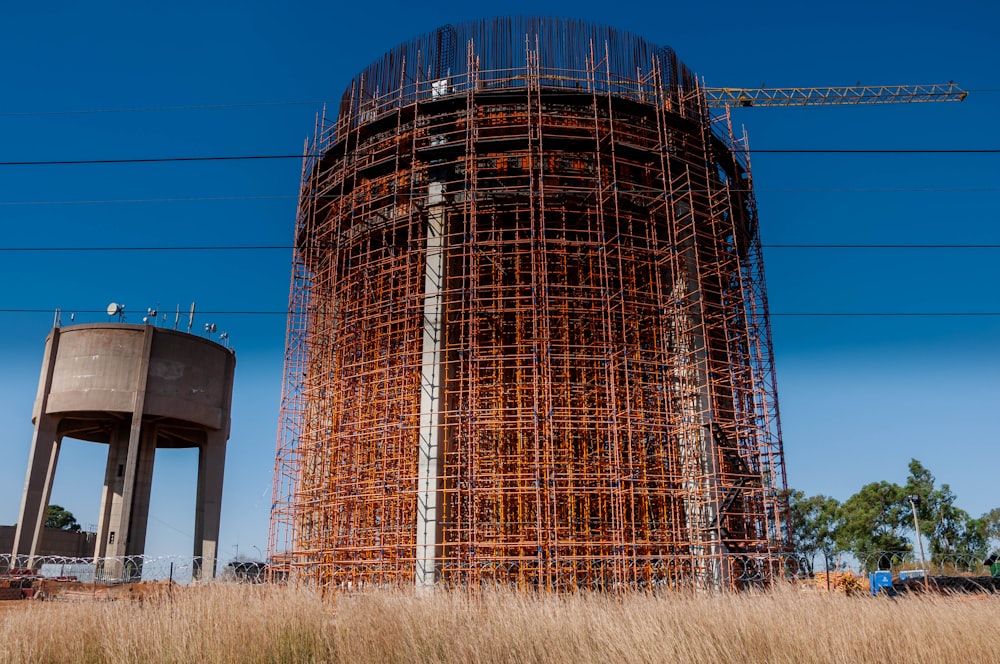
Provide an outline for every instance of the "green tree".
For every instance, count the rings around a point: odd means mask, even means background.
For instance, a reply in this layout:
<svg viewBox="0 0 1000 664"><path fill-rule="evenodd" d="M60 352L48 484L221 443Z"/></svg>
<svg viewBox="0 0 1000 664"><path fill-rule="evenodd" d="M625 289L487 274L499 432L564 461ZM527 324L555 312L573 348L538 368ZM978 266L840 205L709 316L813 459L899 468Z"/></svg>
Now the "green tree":
<svg viewBox="0 0 1000 664"><path fill-rule="evenodd" d="M929 552L932 562L941 562L949 558L981 558L986 556L989 536L987 523L983 520L973 518L964 510L955 506L956 497L947 483L935 489L935 477L916 459L911 459L905 491L907 496L916 495L921 499L917 510L920 523L921 534L927 539Z"/></svg>
<svg viewBox="0 0 1000 664"><path fill-rule="evenodd" d="M47 509L45 527L55 528L75 532L80 531L81 527L71 512L58 505L49 505Z"/></svg>
<svg viewBox="0 0 1000 664"><path fill-rule="evenodd" d="M949 556L984 558L986 554L987 542L984 525L980 520L972 518L966 511L954 505L955 497L948 484L943 484L940 489L935 491L932 500L934 511L929 539L931 559L937 562Z"/></svg>
<svg viewBox="0 0 1000 664"><path fill-rule="evenodd" d="M807 573L813 575L813 562L816 555L823 554L827 560L838 552L839 548L836 542L836 533L840 526L840 503L836 499L822 495L806 497L802 491L794 490L789 493L789 509L793 542L796 550L803 555Z"/></svg>
<svg viewBox="0 0 1000 664"><path fill-rule="evenodd" d="M931 473L919 460L912 458L908 465L909 474L905 485L905 489L908 495L918 495L922 501L928 502L931 497L934 490L935 477ZM930 514L927 511L927 505L922 505L918 510L918 514L922 517Z"/></svg>
<svg viewBox="0 0 1000 664"><path fill-rule="evenodd" d="M991 510L980 517L984 535L986 539L988 547L996 547L1000 548L1000 507Z"/></svg>
<svg viewBox="0 0 1000 664"><path fill-rule="evenodd" d="M836 543L841 549L852 553L870 569L887 566L893 556L908 553L911 549L906 533L908 526L909 505L904 488L894 483L883 481L867 484L842 504L840 511L841 522L835 533Z"/></svg>

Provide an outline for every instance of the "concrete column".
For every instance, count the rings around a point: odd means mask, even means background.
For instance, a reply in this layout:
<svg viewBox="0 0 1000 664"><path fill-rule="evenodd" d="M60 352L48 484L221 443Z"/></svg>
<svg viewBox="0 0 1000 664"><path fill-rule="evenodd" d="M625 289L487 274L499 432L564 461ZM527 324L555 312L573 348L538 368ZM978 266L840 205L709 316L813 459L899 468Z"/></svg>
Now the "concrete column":
<svg viewBox="0 0 1000 664"><path fill-rule="evenodd" d="M19 518L15 534L12 551L14 555L31 556L27 565L31 566L40 547L46 515L61 444L61 440L57 433L57 420L49 417L41 417L35 428Z"/></svg>
<svg viewBox="0 0 1000 664"><path fill-rule="evenodd" d="M692 543L693 575L698 589L719 591L729 588L728 566L723 558L726 551L721 539L719 513L718 469L716 459L716 447L711 429L713 415L704 322L700 304L702 294L697 284L700 268L694 236L681 240L685 270L674 286L674 298L685 307L692 307L690 314L677 320L677 366L683 423L678 432L679 457L683 487L685 519L689 539ZM679 203L679 216L692 215L690 206ZM693 226L698 220L686 219Z"/></svg>
<svg viewBox="0 0 1000 664"><path fill-rule="evenodd" d="M124 475L120 499L113 501L108 536L105 540L107 556L116 557L129 555L130 530L133 522L132 514L135 501L142 498L141 493L136 491L139 465L140 451L143 441L142 423L145 401L145 394L148 377L150 353L154 328L148 325L144 333L143 353L136 372L135 386L124 471ZM148 501L149 497L148 492L145 497L146 504L141 508L148 513Z"/></svg>
<svg viewBox="0 0 1000 664"><path fill-rule="evenodd" d="M110 435L105 477L102 495L98 526L96 536L95 559L105 558L108 554L108 542L112 528L112 515L120 514L120 505L123 488L128 448L126 443L128 435L128 425L113 428Z"/></svg>
<svg viewBox="0 0 1000 664"><path fill-rule="evenodd" d="M125 544L126 550L126 555L143 555L146 535L152 484L152 477L155 457L157 434L155 425L148 425L141 434L139 454L134 481L134 488L130 523Z"/></svg>
<svg viewBox="0 0 1000 664"><path fill-rule="evenodd" d="M47 340L33 415L34 429L21 505L12 550L13 556L30 555L32 564L42 535L61 442L58 432L59 419L46 415L48 397L51 387L59 341L59 328L54 328Z"/></svg>
<svg viewBox="0 0 1000 664"><path fill-rule="evenodd" d="M445 276L444 209L444 184L433 182L428 185L428 219L427 224L424 299L424 322L421 379L421 389L417 497L415 585L418 589L432 587L435 583L435 567L440 555L441 530L439 521L443 507L441 499L441 477L443 381L442 361L444 325L443 289Z"/></svg>
<svg viewBox="0 0 1000 664"><path fill-rule="evenodd" d="M218 552L218 542L220 526L227 435L225 431L208 432L206 443L199 448L199 459L194 542L195 570L195 579L208 580L215 577Z"/></svg>

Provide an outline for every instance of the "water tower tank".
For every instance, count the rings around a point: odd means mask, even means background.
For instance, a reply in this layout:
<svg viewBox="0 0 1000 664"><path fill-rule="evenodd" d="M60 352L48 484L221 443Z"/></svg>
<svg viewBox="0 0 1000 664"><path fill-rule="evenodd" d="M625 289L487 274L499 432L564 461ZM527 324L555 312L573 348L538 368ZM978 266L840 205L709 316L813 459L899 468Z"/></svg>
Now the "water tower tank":
<svg viewBox="0 0 1000 664"><path fill-rule="evenodd" d="M712 118L697 79L671 49L605 26L556 19L498 18L447 26L400 44L353 78L345 88L337 117L321 118L304 167L296 236L284 392L270 541L270 555L292 574L328 588L394 584L475 586L485 582L549 589L681 587L742 588L767 583L783 549L785 483L758 228L746 144L723 118Z"/></svg>
<svg viewBox="0 0 1000 664"><path fill-rule="evenodd" d="M199 448L194 554L198 576L213 577L216 561L226 443L229 435L235 356L231 350L208 339L155 326L108 323L54 328L46 340L44 360L33 414L34 434L13 553L34 559L38 551L62 439L66 437L109 445L94 559L116 566L126 557L143 555L156 448Z"/></svg>

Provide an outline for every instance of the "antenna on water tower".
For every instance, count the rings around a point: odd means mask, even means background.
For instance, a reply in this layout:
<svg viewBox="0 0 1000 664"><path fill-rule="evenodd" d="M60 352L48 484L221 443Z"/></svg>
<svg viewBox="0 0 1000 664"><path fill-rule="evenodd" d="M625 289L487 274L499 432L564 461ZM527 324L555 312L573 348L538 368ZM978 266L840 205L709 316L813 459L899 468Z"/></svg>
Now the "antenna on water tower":
<svg viewBox="0 0 1000 664"><path fill-rule="evenodd" d="M125 318L124 309L125 311L125 305L114 302L110 302L106 309L106 312L110 319L117 316L119 322L124 322Z"/></svg>
<svg viewBox="0 0 1000 664"><path fill-rule="evenodd" d="M190 335L193 324L193 320L195 312L196 303L192 302L190 310L189 319L187 331Z"/></svg>

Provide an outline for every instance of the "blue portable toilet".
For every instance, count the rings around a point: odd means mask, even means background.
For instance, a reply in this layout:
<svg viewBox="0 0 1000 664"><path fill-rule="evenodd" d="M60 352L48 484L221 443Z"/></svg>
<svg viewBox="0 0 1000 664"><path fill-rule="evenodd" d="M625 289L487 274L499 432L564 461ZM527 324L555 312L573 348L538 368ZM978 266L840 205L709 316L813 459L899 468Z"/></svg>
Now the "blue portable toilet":
<svg viewBox="0 0 1000 664"><path fill-rule="evenodd" d="M880 592L885 592L890 595L893 590L892 578L891 571L887 570L880 570L869 574L870 589L872 596L876 595Z"/></svg>

